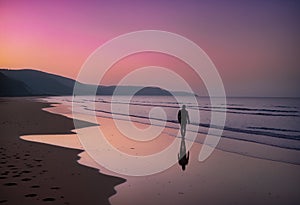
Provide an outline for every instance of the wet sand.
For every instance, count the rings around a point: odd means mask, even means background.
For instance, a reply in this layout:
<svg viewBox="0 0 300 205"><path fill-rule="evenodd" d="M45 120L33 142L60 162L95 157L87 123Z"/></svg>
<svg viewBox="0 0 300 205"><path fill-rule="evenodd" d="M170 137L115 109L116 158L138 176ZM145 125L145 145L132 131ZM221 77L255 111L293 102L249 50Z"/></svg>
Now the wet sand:
<svg viewBox="0 0 300 205"><path fill-rule="evenodd" d="M109 204L108 198L116 193L114 187L126 181L122 178L110 176L99 173L96 169L83 166L77 163L78 155L81 151L77 149L68 149L56 146L25 141L19 138L21 135L42 134L65 134L72 135L72 130L74 127L72 119L59 115L51 114L41 109L50 106L46 103L34 102L34 98L0 98L0 157L0 204L104 204ZM93 125L88 123L84 123L85 127Z"/></svg>

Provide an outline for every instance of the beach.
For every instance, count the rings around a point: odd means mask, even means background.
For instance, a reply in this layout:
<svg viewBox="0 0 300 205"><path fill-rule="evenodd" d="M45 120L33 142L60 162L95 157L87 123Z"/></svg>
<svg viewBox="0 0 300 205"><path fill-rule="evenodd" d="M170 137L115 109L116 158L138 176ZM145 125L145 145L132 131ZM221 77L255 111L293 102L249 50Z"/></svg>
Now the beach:
<svg viewBox="0 0 300 205"><path fill-rule="evenodd" d="M54 204L113 204L117 205L130 204L258 204L300 204L300 165L291 163L263 159L216 149L210 157L204 162L198 162L198 154L202 146L202 143L194 143L190 151L190 160L184 172L177 163L164 171L152 175L139 177L122 175L111 171L97 163L84 151L78 138L70 114L66 110L63 104L57 104L52 108L49 104L33 98L1 99L0 107L1 111L1 196L0 201L4 204L40 204L47 202ZM117 148L136 156L156 152L159 146L166 146L171 140L180 141L180 138L172 137L177 130L166 128L162 138L153 142L152 147L148 147L144 144L140 145L127 140L121 140L122 136L115 127L113 119L99 116L98 121L103 132L109 133L108 140ZM226 138L221 138L220 147L227 144L255 153L256 151L276 156L288 155L293 156L299 156L299 151L285 149L242 141L237 143L230 144ZM83 122L83 129L95 129L99 125ZM135 122L137 126L144 127L141 123ZM199 139L203 137L203 133L198 135ZM178 158L175 152L174 159Z"/></svg>
<svg viewBox="0 0 300 205"><path fill-rule="evenodd" d="M1 114L0 120L1 132L0 150L1 158L0 167L1 171L0 204L41 204L45 203L58 204L109 204L108 198L117 192L113 187L126 181L121 178L101 174L95 169L82 166L77 163L78 155L81 151L74 149L68 149L60 147L37 143L33 143L20 139L20 135L36 134L72 134L71 130L74 129L73 120L66 117L49 113L41 109L51 105L45 103L35 102L34 98L1 98L0 106ZM92 124L86 123L86 127Z"/></svg>

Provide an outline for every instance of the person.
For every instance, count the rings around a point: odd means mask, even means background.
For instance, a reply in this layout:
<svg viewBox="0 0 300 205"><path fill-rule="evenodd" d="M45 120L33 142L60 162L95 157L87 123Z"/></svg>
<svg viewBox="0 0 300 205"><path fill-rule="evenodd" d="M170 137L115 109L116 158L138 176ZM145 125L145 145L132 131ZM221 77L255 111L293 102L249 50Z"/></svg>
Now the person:
<svg viewBox="0 0 300 205"><path fill-rule="evenodd" d="M186 149L185 140L183 136L181 140L180 152L178 154L178 162L180 166L181 166L183 171L186 169L186 165L188 164L189 158L189 150L187 154L186 153Z"/></svg>
<svg viewBox="0 0 300 205"><path fill-rule="evenodd" d="M181 110L178 111L178 120L180 124L181 128L181 133L182 137L185 137L186 131L186 124L189 123L190 123L189 115L187 110L186 109L186 105L183 105Z"/></svg>

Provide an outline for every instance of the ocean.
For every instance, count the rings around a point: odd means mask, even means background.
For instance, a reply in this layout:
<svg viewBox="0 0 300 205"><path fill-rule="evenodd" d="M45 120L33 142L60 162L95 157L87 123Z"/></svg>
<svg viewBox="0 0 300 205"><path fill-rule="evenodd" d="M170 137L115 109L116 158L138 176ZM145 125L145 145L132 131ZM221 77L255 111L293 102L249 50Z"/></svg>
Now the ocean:
<svg viewBox="0 0 300 205"><path fill-rule="evenodd" d="M166 127L174 129L179 129L179 124L177 118L177 113L183 103L185 104L190 116L190 125L186 128L192 132L197 132L200 134L207 134L208 128L219 129L223 130L220 143L218 144L217 149L249 156L294 164L300 164L300 160L298 156L300 149L300 98L227 98L226 106L222 103L212 106L208 97L196 97L197 103L190 100L188 96L179 104L174 97L166 96L134 96L129 102L125 96L120 96L112 98L111 96L96 96L94 101L93 97L89 96L76 96L73 100L71 96L64 96L60 97L49 97L45 99L49 102L65 104L71 113L72 107L72 102L76 112L86 115L94 115L93 102L95 102L95 115L99 117L112 118L122 120L130 120L134 122L139 122L147 125L162 126L164 122ZM212 112L222 113L226 112L226 119L224 127L211 123L211 116ZM265 145L274 149L283 151L281 156L274 156L271 152L266 153L261 145ZM200 137L194 142L203 143L204 139ZM159 109L153 112L153 108ZM125 110L128 105L129 111ZM195 113L200 116L195 117ZM114 106L113 112L111 106Z"/></svg>

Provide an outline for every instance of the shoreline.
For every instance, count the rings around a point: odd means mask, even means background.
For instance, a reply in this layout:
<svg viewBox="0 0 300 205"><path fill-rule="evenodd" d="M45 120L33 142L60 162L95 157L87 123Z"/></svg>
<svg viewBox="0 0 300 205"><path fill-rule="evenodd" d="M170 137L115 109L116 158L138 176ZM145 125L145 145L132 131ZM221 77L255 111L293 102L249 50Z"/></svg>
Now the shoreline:
<svg viewBox="0 0 300 205"><path fill-rule="evenodd" d="M25 141L18 137L24 135L51 134L75 134L70 130L74 130L73 120L64 116L51 113L44 111L44 108L51 107L50 103L38 102L32 98L0 98L0 109L1 113L0 122L1 127L0 164L1 171L0 186L0 202L4 204L40 204L44 202L51 202L51 204L110 204L108 199L116 193L114 186L125 182L125 179L99 173L97 169L89 168L81 165L77 163L78 155L81 151L79 150ZM92 123L82 122L86 126L92 126Z"/></svg>
<svg viewBox="0 0 300 205"><path fill-rule="evenodd" d="M71 118L67 118L68 113L61 113L62 117L68 119L71 123L69 133L59 133L66 138L70 137L70 141L60 142L54 138L53 132L40 134L46 137L41 137L42 143L49 143L52 139L55 146L36 143L38 140L34 143L26 141L23 143L28 143L37 147L41 145L45 146L52 150L72 150L73 154L67 163L75 165L87 170L93 170L93 174L110 177L122 181L113 186L117 193L109 195L107 204L121 205L126 204L163 204L167 201L172 204L197 204L201 203L216 204L298 204L300 201L300 166L280 162L276 162L264 159L259 159L225 151L219 150L215 150L211 157L204 162L198 162L197 155L201 147L201 143L194 143L191 149L191 158L187 170L183 172L177 163L168 169L160 173L152 175L140 177L122 176L123 175L113 173L94 162L92 158L82 149L80 149L80 144L69 144L73 149L69 149L58 147L67 142L74 142L74 137L78 137L72 131L73 123ZM111 119L100 118L100 127L116 136L118 133L112 126L113 122ZM49 106L40 107L40 109L48 110L44 112L54 115L56 107L49 107L50 103L41 103ZM130 151L133 144L125 144L125 148ZM271 150L270 154L279 154ZM63 162L62 169L67 165ZM135 146L135 152L139 152ZM56 166L52 160L52 166ZM50 121L54 124L58 122ZM253 147L249 147L254 152Z"/></svg>
<svg viewBox="0 0 300 205"><path fill-rule="evenodd" d="M257 159L267 160L277 162L290 164L295 165L300 165L300 150L266 143L259 142L251 140L247 140L246 138L242 138L224 137L224 133L220 140L216 149L226 152L241 155L247 157L251 157ZM55 102L51 108L43 109L49 112L62 115L73 119L71 108L64 104L64 102ZM203 144L205 139L204 134L206 133L198 132L198 136L193 143ZM177 138L176 134L171 134L177 131L177 128L168 126L166 126L167 130L172 130L167 134ZM145 126L149 126L149 124L132 118L132 122L142 127ZM78 116L81 120L94 122L94 120L90 120L86 115ZM97 117L102 120L111 120L111 117L101 115ZM51 102L51 100L47 99L41 99L47 102ZM122 121L121 118L116 118L114 119ZM189 130L193 133L195 131ZM278 140L277 138L273 140Z"/></svg>

